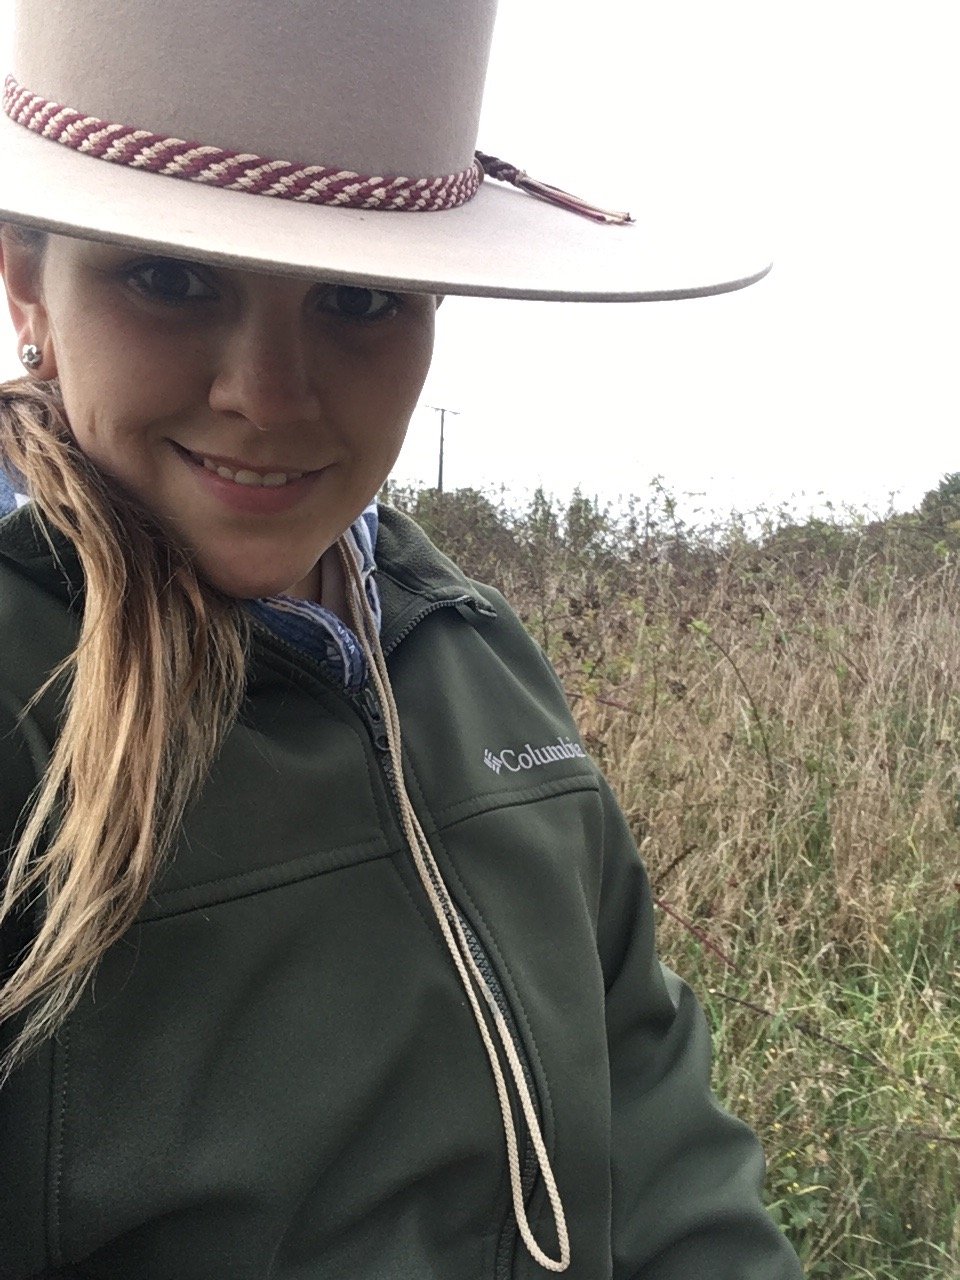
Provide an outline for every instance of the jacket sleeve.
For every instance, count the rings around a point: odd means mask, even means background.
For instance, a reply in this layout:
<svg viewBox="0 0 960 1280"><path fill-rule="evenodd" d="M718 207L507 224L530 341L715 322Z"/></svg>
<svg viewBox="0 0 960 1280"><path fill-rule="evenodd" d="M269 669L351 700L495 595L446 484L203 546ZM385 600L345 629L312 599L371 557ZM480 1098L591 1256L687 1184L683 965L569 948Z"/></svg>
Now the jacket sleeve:
<svg viewBox="0 0 960 1280"><path fill-rule="evenodd" d="M752 1130L722 1110L710 1091L710 1036L704 1016L690 988L656 959L651 889L632 837L607 783L601 780L605 813L605 861L598 942L604 971L612 1098L612 1244L614 1280L798 1280L802 1272L795 1253L763 1207L760 1196L765 1162Z"/></svg>

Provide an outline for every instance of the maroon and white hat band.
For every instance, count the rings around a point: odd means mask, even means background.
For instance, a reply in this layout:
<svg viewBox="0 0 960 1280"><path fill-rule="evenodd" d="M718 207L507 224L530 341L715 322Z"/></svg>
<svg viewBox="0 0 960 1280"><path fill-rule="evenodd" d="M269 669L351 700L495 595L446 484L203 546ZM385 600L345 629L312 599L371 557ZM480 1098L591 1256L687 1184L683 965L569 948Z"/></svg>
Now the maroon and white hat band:
<svg viewBox="0 0 960 1280"><path fill-rule="evenodd" d="M91 157L145 171L242 192L300 202L367 210L432 212L459 207L474 197L486 175L509 183L541 199L598 222L623 224L633 221L628 213L602 210L566 192L535 179L513 165L478 151L473 165L455 174L415 178L392 175L366 175L316 164L299 165L289 161L236 152L206 144L167 137L127 125L107 122L33 93L10 75L6 76L1 106L10 119L43 137Z"/></svg>
<svg viewBox="0 0 960 1280"><path fill-rule="evenodd" d="M484 174L478 161L460 173L420 178L360 174L316 164L303 165L174 138L122 124L108 122L44 98L19 85L12 75L6 76L2 103L5 113L17 123L46 138L90 156L116 164L227 189L301 202L370 210L435 211L459 207L476 194Z"/></svg>

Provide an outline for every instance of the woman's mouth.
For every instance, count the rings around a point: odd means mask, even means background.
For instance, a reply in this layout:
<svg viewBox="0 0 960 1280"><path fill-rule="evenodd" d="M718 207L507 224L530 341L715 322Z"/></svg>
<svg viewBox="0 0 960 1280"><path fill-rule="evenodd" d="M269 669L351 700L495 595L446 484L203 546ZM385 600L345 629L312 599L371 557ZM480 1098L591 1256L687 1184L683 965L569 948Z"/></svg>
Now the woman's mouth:
<svg viewBox="0 0 960 1280"><path fill-rule="evenodd" d="M300 472L273 472L259 473L250 469L241 469L234 472L222 464L215 464L207 458L198 458L207 470L213 471L219 476L240 485L252 487L281 487L294 480L301 479L304 473ZM199 455L193 455L196 459Z"/></svg>
<svg viewBox="0 0 960 1280"><path fill-rule="evenodd" d="M176 448L194 462L223 479L244 487L259 488L279 488L302 478L307 472L296 470L283 470L276 468L254 467L248 464L236 463L232 465L216 456L211 456L194 452L172 442Z"/></svg>
<svg viewBox="0 0 960 1280"><path fill-rule="evenodd" d="M275 465L256 466L238 459L194 452L170 440L174 450L207 492L235 511L251 515L278 514L295 506L323 473L325 468L303 471Z"/></svg>

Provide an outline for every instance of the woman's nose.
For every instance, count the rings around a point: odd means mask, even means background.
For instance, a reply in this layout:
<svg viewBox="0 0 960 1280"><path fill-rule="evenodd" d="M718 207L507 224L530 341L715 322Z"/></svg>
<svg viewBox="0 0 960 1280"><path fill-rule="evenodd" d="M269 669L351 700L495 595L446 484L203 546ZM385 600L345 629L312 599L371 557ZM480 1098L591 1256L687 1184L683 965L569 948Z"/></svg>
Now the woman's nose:
<svg viewBox="0 0 960 1280"><path fill-rule="evenodd" d="M317 421L322 409L316 384L317 360L305 338L300 324L274 314L249 316L229 331L219 353L216 375L210 388L209 399L210 408L219 413L239 415L259 430L266 431Z"/></svg>

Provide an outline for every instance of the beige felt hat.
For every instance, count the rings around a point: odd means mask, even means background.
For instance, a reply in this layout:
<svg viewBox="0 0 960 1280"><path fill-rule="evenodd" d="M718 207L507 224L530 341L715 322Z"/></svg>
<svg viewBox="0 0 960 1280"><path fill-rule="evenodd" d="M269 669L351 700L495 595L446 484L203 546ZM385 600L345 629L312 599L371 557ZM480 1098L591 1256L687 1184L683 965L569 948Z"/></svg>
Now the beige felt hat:
<svg viewBox="0 0 960 1280"><path fill-rule="evenodd" d="M760 245L714 234L707 215L694 235L657 222L648 211L626 224L477 152L477 128L497 0L14 0L15 33L0 115L0 220L243 268L433 292L546 299L651 300L720 293L753 283L769 269Z"/></svg>

